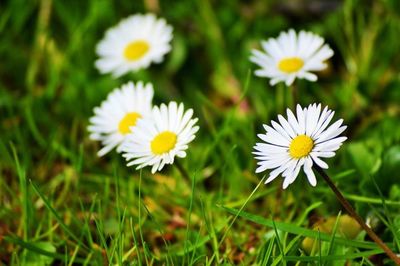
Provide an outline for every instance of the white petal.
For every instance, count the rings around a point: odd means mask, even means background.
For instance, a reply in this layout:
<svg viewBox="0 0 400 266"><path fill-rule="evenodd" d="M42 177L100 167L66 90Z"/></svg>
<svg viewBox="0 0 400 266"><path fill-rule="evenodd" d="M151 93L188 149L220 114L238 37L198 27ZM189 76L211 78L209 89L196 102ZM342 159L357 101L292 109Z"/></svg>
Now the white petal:
<svg viewBox="0 0 400 266"><path fill-rule="evenodd" d="M311 185L315 187L317 183L315 175L312 169L313 162L311 158L307 158L306 160L303 168L308 180Z"/></svg>
<svg viewBox="0 0 400 266"><path fill-rule="evenodd" d="M337 121L328 128L317 137L315 142L318 143L322 142L331 138L330 136L336 136L343 132L346 128L346 127L343 128L339 130L339 129L343 122L343 119L341 119ZM340 133L337 133L338 132Z"/></svg>
<svg viewBox="0 0 400 266"><path fill-rule="evenodd" d="M324 152L335 151L347 138L348 137L340 137L333 139L317 144L314 148L315 151L326 151Z"/></svg>
<svg viewBox="0 0 400 266"><path fill-rule="evenodd" d="M316 105L311 106L311 104L308 109L306 121L306 135L311 136L312 132L314 132L315 129L319 118L321 109L321 105L316 106Z"/></svg>
<svg viewBox="0 0 400 266"><path fill-rule="evenodd" d="M316 164L320 167L324 169L328 169L330 167L327 164L316 156L312 154L310 154L311 157Z"/></svg>
<svg viewBox="0 0 400 266"><path fill-rule="evenodd" d="M311 155L313 155L317 157L328 158L334 157L335 156L335 152L330 152L315 151L311 152Z"/></svg>
<svg viewBox="0 0 400 266"><path fill-rule="evenodd" d="M270 172L269 178L265 181L265 185L266 184L272 181L273 180L280 174L288 168L287 164L282 164L281 166L277 168Z"/></svg>
<svg viewBox="0 0 400 266"><path fill-rule="evenodd" d="M299 134L305 134L305 124L307 109L304 109L304 111L298 103L297 107L297 119L299 126L299 130L300 130Z"/></svg>
<svg viewBox="0 0 400 266"><path fill-rule="evenodd" d="M287 120L281 115L278 115L278 119L284 129L288 135L292 138L293 138L297 135L296 134L294 130Z"/></svg>
<svg viewBox="0 0 400 266"><path fill-rule="evenodd" d="M287 109L287 111L288 121L291 126L297 135L299 135L303 134L301 130L300 126L296 118L290 109Z"/></svg>

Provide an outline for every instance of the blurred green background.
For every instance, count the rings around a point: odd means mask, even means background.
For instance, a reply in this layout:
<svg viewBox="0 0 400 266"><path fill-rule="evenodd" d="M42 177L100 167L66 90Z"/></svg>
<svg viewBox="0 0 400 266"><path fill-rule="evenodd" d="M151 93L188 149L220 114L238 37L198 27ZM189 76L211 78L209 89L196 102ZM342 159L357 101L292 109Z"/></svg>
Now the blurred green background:
<svg viewBox="0 0 400 266"><path fill-rule="evenodd" d="M400 2L396 0L363 1L359 0L221 1L201 0L179 1L160 0L108 1L9 0L0 4L0 265L70 265L74 264L103 265L110 264L145 265L235 265L295 263L318 264L318 260L327 260L334 265L342 265L349 259L354 265L380 262L383 258L373 245L357 245L347 239L335 245L325 239L321 249L306 250L302 244L304 235L301 230L287 228L312 228L314 222L337 216L341 209L333 194L320 179L317 188L310 187L302 174L288 190L280 191L281 180L261 187L248 199L263 176L254 174L255 162L251 153L257 134L263 132L262 123L267 124L287 107L293 107L291 92L283 85L270 87L267 79L255 77L252 73L257 67L248 61L251 49L258 48L260 42L290 28L311 31L324 37L335 53L326 70L318 74L319 80L314 83L296 80L299 103L304 106L318 101L336 111L335 119L343 118L348 126L345 135L349 137L334 159L328 160L330 175L363 217L373 222L374 229L398 252L400 245L400 24ZM196 139L189 147L188 156L180 161L189 173L191 180L185 179L174 166L167 167L159 174L151 175L148 168L141 172L126 167L123 159L114 151L101 159L95 156L100 144L89 140L86 128L94 107L100 104L111 90L130 80L153 82L155 90L155 104L176 100L193 109L201 127ZM152 12L165 19L174 28L172 50L163 63L116 79L108 75L100 75L94 67L96 45L107 29L131 14ZM243 206L248 215L241 215L232 223L235 216L221 206L239 209ZM284 223L269 227L261 218ZM363 243L368 240L362 232L357 237ZM252 221L249 213L257 216Z"/></svg>

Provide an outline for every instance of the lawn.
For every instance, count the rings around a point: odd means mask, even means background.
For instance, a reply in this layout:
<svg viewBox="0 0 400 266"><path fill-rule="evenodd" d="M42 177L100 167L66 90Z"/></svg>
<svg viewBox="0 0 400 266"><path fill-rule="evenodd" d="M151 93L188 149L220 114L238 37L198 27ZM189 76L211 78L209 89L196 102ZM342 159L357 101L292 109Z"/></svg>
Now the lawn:
<svg viewBox="0 0 400 266"><path fill-rule="evenodd" d="M273 168L256 174L258 160L254 154L256 143L264 142L256 135L267 133L262 125L269 125L281 114L287 118L287 107L295 112L297 103L304 108L317 102L335 112L332 123L342 118L347 128L341 135L348 137L333 158L323 158L330 167L324 171L358 214L395 254L400 254L400 5L397 0L325 0L321 1L159 0L112 1L10 0L0 2L0 265L396 265L358 224L315 168L316 186L312 185L307 173L301 169L296 179L286 189L282 188L284 179L280 174L271 182L264 184ZM175 161L152 174L152 167L128 166L124 157L114 149L103 156L97 156L103 144L93 139L88 129L95 111L113 90L129 82L153 84L155 106L172 102L183 103L185 110L191 109L199 127L195 139L188 144L184 158L175 157ZM96 48L108 29L115 26L123 19L139 13L153 13L173 28L170 49L159 62L117 76L100 72L95 63L99 58ZM271 79L254 75L260 66L250 61L253 49L262 51L261 41L276 37L290 29L303 30L321 36L333 52L322 71L313 71L319 78L315 81L297 78L288 86L283 82L271 85Z"/></svg>

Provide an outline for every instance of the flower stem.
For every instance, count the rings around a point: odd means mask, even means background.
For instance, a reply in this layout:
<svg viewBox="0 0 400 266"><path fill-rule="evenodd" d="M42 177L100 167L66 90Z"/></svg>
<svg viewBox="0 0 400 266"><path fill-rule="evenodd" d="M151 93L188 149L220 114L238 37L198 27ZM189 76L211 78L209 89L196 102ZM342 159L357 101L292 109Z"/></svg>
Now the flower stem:
<svg viewBox="0 0 400 266"><path fill-rule="evenodd" d="M275 100L277 109L281 114L285 109L285 103L286 99L285 94L286 96L285 90L287 90L286 86L282 84L278 84L275 91L276 91L275 96Z"/></svg>
<svg viewBox="0 0 400 266"><path fill-rule="evenodd" d="M298 104L298 90L296 81L295 81L286 89L288 89L286 92L286 106L293 108L293 110L296 110L296 104Z"/></svg>
<svg viewBox="0 0 400 266"><path fill-rule="evenodd" d="M377 236L374 232L363 220L356 212L349 202L347 201L339 190L335 185L328 175L324 171L324 170L319 167L314 165L314 169L322 176L334 193L342 205L347 211L358 223L367 233L374 242L383 249L388 256L397 264L395 265L400 265L400 258Z"/></svg>
<svg viewBox="0 0 400 266"><path fill-rule="evenodd" d="M175 161L175 165L176 165L178 170L182 176L182 177L188 181L192 180L191 179L187 171L186 170L178 160Z"/></svg>

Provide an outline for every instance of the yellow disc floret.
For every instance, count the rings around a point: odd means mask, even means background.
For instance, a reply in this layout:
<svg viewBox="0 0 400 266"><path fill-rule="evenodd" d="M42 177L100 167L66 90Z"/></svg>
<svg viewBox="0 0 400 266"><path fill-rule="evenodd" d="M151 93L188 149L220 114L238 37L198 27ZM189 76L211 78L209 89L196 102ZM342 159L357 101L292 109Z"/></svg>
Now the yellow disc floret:
<svg viewBox="0 0 400 266"><path fill-rule="evenodd" d="M312 150L314 146L314 141L309 136L305 135L300 135L296 137L295 137L290 144L289 148L289 152L292 157L297 159L308 155Z"/></svg>
<svg viewBox="0 0 400 266"><path fill-rule="evenodd" d="M130 127L135 126L138 119L142 117L139 113L134 112L130 112L129 114L128 112L120 122L118 128L119 132L124 135L130 133Z"/></svg>
<svg viewBox="0 0 400 266"><path fill-rule="evenodd" d="M168 152L174 148L176 144L177 140L177 135L173 132L169 131L165 131L160 133L151 141L151 150L153 154L160 155L164 153Z"/></svg>
<svg viewBox="0 0 400 266"><path fill-rule="evenodd" d="M127 45L124 50L124 56L127 60L131 61L135 61L141 59L148 51L150 47L147 41L142 40L138 40L133 42L132 42Z"/></svg>
<svg viewBox="0 0 400 266"><path fill-rule="evenodd" d="M291 73L299 71L303 66L304 65L304 61L300 58L296 57L292 57L288 58L285 58L280 61L278 65L279 70L283 71L281 72Z"/></svg>

